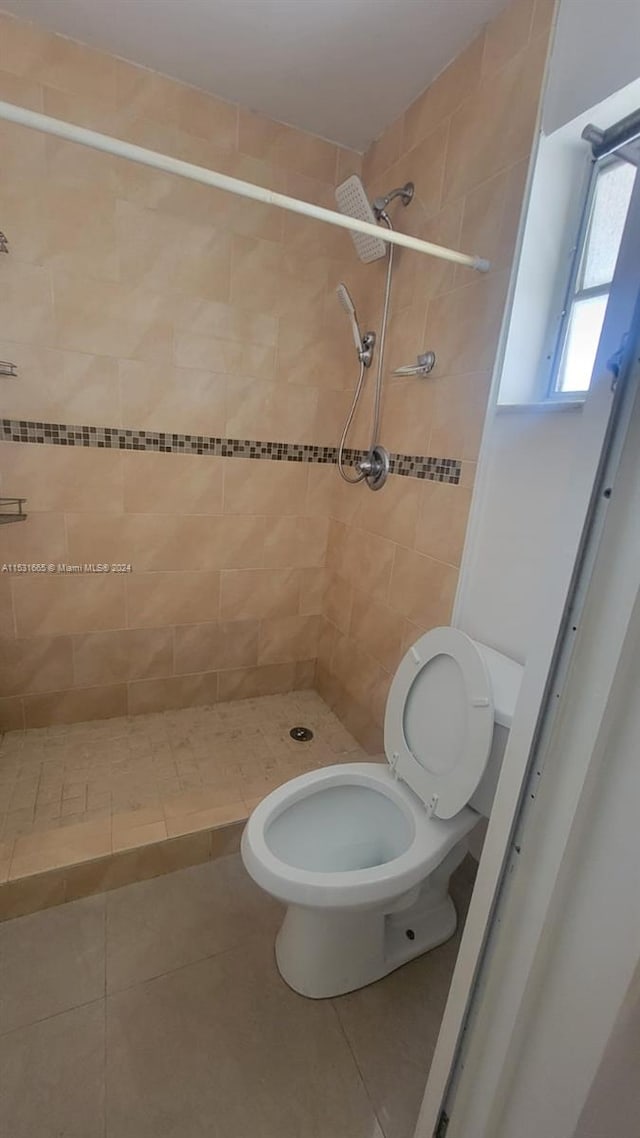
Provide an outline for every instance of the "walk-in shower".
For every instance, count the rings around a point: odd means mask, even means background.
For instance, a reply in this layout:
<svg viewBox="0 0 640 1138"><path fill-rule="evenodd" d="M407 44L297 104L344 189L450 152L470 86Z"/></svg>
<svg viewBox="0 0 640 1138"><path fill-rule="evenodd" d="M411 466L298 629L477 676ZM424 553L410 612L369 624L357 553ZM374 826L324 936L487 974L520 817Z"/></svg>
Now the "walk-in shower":
<svg viewBox="0 0 640 1138"><path fill-rule="evenodd" d="M378 490L384 485L389 471L389 454L379 441L380 415L383 380L384 352L392 283L394 247L389 245L381 327L379 339L371 439L367 455L357 463L355 476L349 475L345 469L344 458L346 442L364 387L365 369L371 365L376 342L375 332L360 333L354 304L345 284L341 283L337 289L338 298L351 320L360 369L351 406L344 427L338 450L338 467L341 477L347 482L355 484L364 480L371 490ZM406 207L414 197L414 184L409 182L370 202L360 178L353 175L335 189L335 197L341 212L370 223L383 223L389 230L393 227L386 208L398 197ZM360 260L369 264L385 256L387 247L383 239L371 235L354 232L350 233Z"/></svg>

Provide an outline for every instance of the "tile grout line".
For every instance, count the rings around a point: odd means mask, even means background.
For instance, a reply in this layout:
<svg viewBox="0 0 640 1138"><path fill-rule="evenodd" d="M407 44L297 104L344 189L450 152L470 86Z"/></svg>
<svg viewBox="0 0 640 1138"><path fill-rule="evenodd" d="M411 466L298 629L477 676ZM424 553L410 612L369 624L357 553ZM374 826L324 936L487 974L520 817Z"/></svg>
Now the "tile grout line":
<svg viewBox="0 0 640 1138"><path fill-rule="evenodd" d="M337 1020L340 1031L345 1041L351 1055L366 1096L370 1104L373 1113L381 1132L384 1138L388 1138L371 1096L368 1084L357 1058L356 1054L345 1028L336 1003L336 997L331 997L330 1002Z"/></svg>

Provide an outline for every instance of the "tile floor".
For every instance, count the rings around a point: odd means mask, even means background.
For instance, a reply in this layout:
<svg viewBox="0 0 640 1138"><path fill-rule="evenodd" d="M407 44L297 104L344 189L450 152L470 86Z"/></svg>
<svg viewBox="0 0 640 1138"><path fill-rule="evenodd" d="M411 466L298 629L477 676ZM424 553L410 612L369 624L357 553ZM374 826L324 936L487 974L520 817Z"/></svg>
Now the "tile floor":
<svg viewBox="0 0 640 1138"><path fill-rule="evenodd" d="M249 1138L411 1138L457 951L459 936L376 984L336 1000L308 1001L291 992L279 977L273 960L273 939L282 913L278 905L254 886L236 855L0 924L0 1136L10 1138ZM475 864L468 857L451 881L459 913L466 913Z"/></svg>
<svg viewBox="0 0 640 1138"><path fill-rule="evenodd" d="M241 820L267 792L295 775L318 766L369 758L315 691L302 691L182 710L8 733L0 742L0 881L13 881L34 874ZM306 743L293 742L288 730L297 723L312 727L315 739Z"/></svg>

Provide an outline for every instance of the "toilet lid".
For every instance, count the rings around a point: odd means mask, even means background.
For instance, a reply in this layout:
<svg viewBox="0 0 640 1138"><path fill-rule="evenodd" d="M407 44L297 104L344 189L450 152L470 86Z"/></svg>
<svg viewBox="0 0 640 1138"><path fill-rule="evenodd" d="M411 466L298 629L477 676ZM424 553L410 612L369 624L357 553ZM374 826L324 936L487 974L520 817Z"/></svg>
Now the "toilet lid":
<svg viewBox="0 0 640 1138"><path fill-rule="evenodd" d="M430 630L411 647L399 665L390 689L385 714L385 752L391 768L425 803L429 814L445 819L453 817L466 805L480 782L489 757L494 729L494 709L490 680L484 661L473 640L463 633L449 626Z"/></svg>

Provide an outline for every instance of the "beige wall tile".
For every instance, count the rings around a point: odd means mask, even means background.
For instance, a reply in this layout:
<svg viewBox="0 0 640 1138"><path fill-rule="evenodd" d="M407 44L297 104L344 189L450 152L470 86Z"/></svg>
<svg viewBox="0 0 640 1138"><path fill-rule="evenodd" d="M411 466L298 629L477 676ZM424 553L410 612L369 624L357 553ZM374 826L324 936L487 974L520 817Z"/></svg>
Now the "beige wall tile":
<svg viewBox="0 0 640 1138"><path fill-rule="evenodd" d="M462 52L456 58L407 110L404 115L403 142L405 149L411 148L454 111L462 101L474 92L480 80L484 41L484 36L480 35Z"/></svg>
<svg viewBox="0 0 640 1138"><path fill-rule="evenodd" d="M498 71L483 78L474 94L465 100L454 113L451 120L443 200L448 201L468 191L502 168L525 158L530 151L539 97L541 80L547 48L547 35L536 39Z"/></svg>
<svg viewBox="0 0 640 1138"><path fill-rule="evenodd" d="M3 272L0 278L0 311L1 315L0 334L3 338L33 344L54 344L54 313L51 298L51 284L49 271L46 267L22 263L16 260L7 266L3 265Z"/></svg>
<svg viewBox="0 0 640 1138"><path fill-rule="evenodd" d="M217 564L221 568L257 568L265 565L265 537L269 520L261 516L241 515L227 515L216 519L215 535Z"/></svg>
<svg viewBox="0 0 640 1138"><path fill-rule="evenodd" d="M258 663L259 622L255 620L243 620L196 624L178 627L173 630L175 669L176 673L187 673L250 667Z"/></svg>
<svg viewBox="0 0 640 1138"><path fill-rule="evenodd" d="M530 36L535 5L535 0L512 0L507 6L486 28L482 66L482 74L489 74L498 70L527 45Z"/></svg>
<svg viewBox="0 0 640 1138"><path fill-rule="evenodd" d="M402 642L402 622L397 613L385 604L375 600L365 593L355 589L353 593L353 601L348 631L350 636L384 668L389 672L394 672L401 656Z"/></svg>
<svg viewBox="0 0 640 1138"><path fill-rule="evenodd" d="M258 658L258 664L274 664L302 660L315 659L317 651L319 628L319 618L315 616L287 616L263 619L260 623Z"/></svg>
<svg viewBox="0 0 640 1138"><path fill-rule="evenodd" d="M361 175L363 155L347 148L337 147L337 161L335 181L337 185L353 174Z"/></svg>
<svg viewBox="0 0 640 1138"><path fill-rule="evenodd" d="M420 482L414 478L392 475L384 488L384 493L361 495L356 524L363 529L403 545L413 546L420 494Z"/></svg>
<svg viewBox="0 0 640 1138"><path fill-rule="evenodd" d="M323 612L326 618L337 628L346 635L349 629L353 596L353 587L351 582L334 573L329 573L327 578Z"/></svg>
<svg viewBox="0 0 640 1138"><path fill-rule="evenodd" d="M222 489L224 460L216 458L203 458L203 456L129 451L122 455L122 463L125 511L133 513L160 514L186 513L193 514L214 515L222 513Z"/></svg>
<svg viewBox="0 0 640 1138"><path fill-rule="evenodd" d="M301 174L329 183L334 181L336 166L337 146L320 139L240 107L239 111L238 146L242 153L265 159Z"/></svg>
<svg viewBox="0 0 640 1138"><path fill-rule="evenodd" d="M341 483L334 467L12 444L3 448L3 494L28 497L29 520L4 536L3 560L124 560L135 564L132 576L0 580L0 629L14 641L10 682L30 685L28 717L104 714L128 684L129 707L181 706L217 694L230 699L316 683L315 654L324 660L318 678L360 739L378 743L388 682L403 639L449 617L507 279L516 235L552 6L549 0L514 0L379 139L365 158L171 80L0 15L0 96L309 200L332 206L334 183L362 168L370 195L412 177L417 197L401 219L406 232L490 256L494 269L486 280L428 258L397 255L387 371L432 346L439 360L430 381L388 381L383 408L383 441L391 450L463 459L460 488L394 476L379 496ZM384 265L360 266L347 235L68 143L0 123L3 175L0 208L11 231L12 257L0 284L0 356L18 361L21 382L7 386L5 412L15 417L336 445L356 379L348 327L335 301L335 284L346 278L366 326L379 327ZM368 445L372 391L366 391L350 445ZM6 721L20 725L26 701L4 697ZM134 848L118 856L128 864L147 855ZM36 693L52 684L58 703ZM73 637L73 675L67 674Z"/></svg>
<svg viewBox="0 0 640 1138"><path fill-rule="evenodd" d="M137 514L111 515L67 514L66 519L68 557L71 563L131 563L134 572L149 570L204 570L217 568L224 559L224 536L219 530L225 519L208 517L204 515L150 514Z"/></svg>
<svg viewBox="0 0 640 1138"><path fill-rule="evenodd" d="M508 284L507 270L488 274L482 278L431 300L429 306L425 335L438 343L437 364L439 376L485 371L490 370L494 359ZM460 334L464 326L464 337Z"/></svg>
<svg viewBox="0 0 640 1138"><path fill-rule="evenodd" d="M220 701L249 698L262 695L274 694L292 690L295 678L295 665L292 663L267 665L253 668L244 668L218 673L218 697Z"/></svg>
<svg viewBox="0 0 640 1138"><path fill-rule="evenodd" d="M55 574L18 576L12 579L12 593L17 635L21 637L71 634L125 626L125 584L123 576L99 573L81 574Z"/></svg>
<svg viewBox="0 0 640 1138"><path fill-rule="evenodd" d="M107 684L141 678L148 678L170 675L173 670L173 637L171 628L157 628L110 631L77 635L72 638L74 684L81 687Z"/></svg>
<svg viewBox="0 0 640 1138"><path fill-rule="evenodd" d="M43 636L16 641L3 639L0 643L0 692L4 695L22 694L37 691L48 691L71 687L73 683L71 641L70 637L51 637Z"/></svg>
<svg viewBox="0 0 640 1138"><path fill-rule="evenodd" d="M122 422L135 428L184 433L201 433L215 436L225 434L227 413L225 376L208 371L172 367L165 363L159 366L134 360L119 360L120 401Z"/></svg>
<svg viewBox="0 0 640 1138"><path fill-rule="evenodd" d="M4 443L1 449L3 495L27 497L27 511L80 511L116 513L122 510L121 454L116 451L79 447L69 447L13 443Z"/></svg>
<svg viewBox="0 0 640 1138"><path fill-rule="evenodd" d="M302 570L300 576L300 615L321 615L323 607L326 584L326 568L320 568L310 568Z"/></svg>
<svg viewBox="0 0 640 1138"><path fill-rule="evenodd" d="M88 289L85 277L60 270L52 272L56 335L54 341L49 334L48 343L66 350L163 362L172 349L172 298L141 284L126 284L94 279ZM12 332L15 338L25 338Z"/></svg>
<svg viewBox="0 0 640 1138"><path fill-rule="evenodd" d="M343 565L343 573L347 579L375 597L385 599L390 579L396 545L390 541L364 531L352 529L348 534Z"/></svg>
<svg viewBox="0 0 640 1138"><path fill-rule="evenodd" d="M183 571L179 572L152 572L127 574L126 585L127 607L127 623L129 628L157 627L163 624L183 624L217 619L220 605L220 574L215 571L205 572Z"/></svg>
<svg viewBox="0 0 640 1138"><path fill-rule="evenodd" d="M117 362L112 359L74 353L67 353L4 340L0 345L0 358L17 363L20 380L11 385L5 382L3 405L4 414L8 417L80 424L87 423L114 426L121 424ZM46 385L42 381L43 374L47 376Z"/></svg>
<svg viewBox="0 0 640 1138"><path fill-rule="evenodd" d="M462 554L471 500L471 492L459 486L425 481L421 487L421 497L415 544L417 550L437 560L459 566Z"/></svg>
<svg viewBox="0 0 640 1138"><path fill-rule="evenodd" d="M456 568L402 547L397 547L389 589L389 602L393 609L425 629L447 624L451 613L458 573Z"/></svg>
<svg viewBox="0 0 640 1138"><path fill-rule="evenodd" d="M230 514L241 514L294 515L303 514L306 494L307 464L235 459L225 459L224 478L224 512Z"/></svg>
<svg viewBox="0 0 640 1138"><path fill-rule="evenodd" d="M122 684L114 684L109 686L88 688L80 690L66 690L43 694L26 695L24 699L25 713L25 727L30 728L98 719L105 719L127 715L127 699L126 686Z"/></svg>
<svg viewBox="0 0 640 1138"><path fill-rule="evenodd" d="M466 375L455 375L433 380L434 410L429 441L429 453L438 457L458 457L475 461L478 455L491 377L489 373L473 373Z"/></svg>
<svg viewBox="0 0 640 1138"><path fill-rule="evenodd" d="M294 662L294 677L293 684L294 690L315 690L316 682L316 658L308 660L299 660Z"/></svg>
<svg viewBox="0 0 640 1138"><path fill-rule="evenodd" d="M133 681L128 684L128 714L133 715L144 714L174 708L179 708L212 704L217 700L217 672L207 672L202 674Z"/></svg>
<svg viewBox="0 0 640 1138"><path fill-rule="evenodd" d="M6 525L0 533L0 558L3 563L56 563L65 561L66 546L65 541L65 522L64 515L60 513L28 513L26 520L19 524ZM3 494L8 492L8 482L3 478ZM25 509L30 510L30 500L28 499Z"/></svg>
<svg viewBox="0 0 640 1138"><path fill-rule="evenodd" d="M22 697L2 697L0 700L0 730L4 731L23 730L25 726L24 713L24 703Z"/></svg>
<svg viewBox="0 0 640 1138"><path fill-rule="evenodd" d="M295 567L306 568L324 565L326 555L329 518L283 516L265 518L264 565L270 567Z"/></svg>
<svg viewBox="0 0 640 1138"><path fill-rule="evenodd" d="M295 569L242 569L238 570L223 570L221 574L220 615L223 620L262 619L268 617L293 615L298 613L300 598L300 572Z"/></svg>

